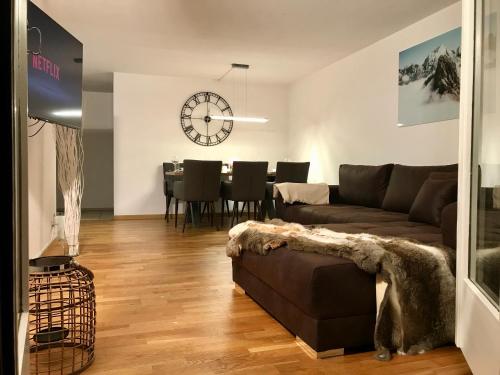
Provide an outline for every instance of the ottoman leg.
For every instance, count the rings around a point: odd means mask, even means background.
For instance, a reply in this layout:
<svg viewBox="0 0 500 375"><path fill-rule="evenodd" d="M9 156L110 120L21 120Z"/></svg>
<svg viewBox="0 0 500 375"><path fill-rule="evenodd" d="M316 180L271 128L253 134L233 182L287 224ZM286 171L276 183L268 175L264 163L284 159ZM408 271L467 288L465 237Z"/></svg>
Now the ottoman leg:
<svg viewBox="0 0 500 375"><path fill-rule="evenodd" d="M296 336L296 342L299 347L310 357L313 359L322 359L330 357L339 356L344 355L344 349L342 348L327 350L328 351L317 352L301 339L300 337Z"/></svg>

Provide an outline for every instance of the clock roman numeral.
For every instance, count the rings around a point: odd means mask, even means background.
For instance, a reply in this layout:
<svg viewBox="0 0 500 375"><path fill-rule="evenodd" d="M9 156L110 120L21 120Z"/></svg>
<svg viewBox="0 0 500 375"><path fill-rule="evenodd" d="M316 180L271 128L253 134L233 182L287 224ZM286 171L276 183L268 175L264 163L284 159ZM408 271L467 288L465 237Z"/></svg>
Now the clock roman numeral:
<svg viewBox="0 0 500 375"><path fill-rule="evenodd" d="M200 104L200 99L199 101L198 96L194 96L194 100L196 104L196 105Z"/></svg>
<svg viewBox="0 0 500 375"><path fill-rule="evenodd" d="M197 142L198 142L201 136L199 133L195 136L194 141Z"/></svg>
<svg viewBox="0 0 500 375"><path fill-rule="evenodd" d="M209 145L213 145L219 143L221 140L217 134L216 135L210 136L208 139L207 144ZM213 137L215 138L212 138Z"/></svg>
<svg viewBox="0 0 500 375"><path fill-rule="evenodd" d="M230 134L230 131L227 129L223 127L222 129L221 127L221 130L224 134L226 136Z"/></svg>
<svg viewBox="0 0 500 375"><path fill-rule="evenodd" d="M228 106L224 107L226 108L221 109L222 113L223 112L227 110L231 108Z"/></svg>
<svg viewBox="0 0 500 375"><path fill-rule="evenodd" d="M183 114L181 118L184 119L190 119L191 117L191 115L185 114Z"/></svg>
<svg viewBox="0 0 500 375"><path fill-rule="evenodd" d="M191 124L189 127L188 125L185 129L185 132L188 133L189 133L194 130L193 126Z"/></svg>

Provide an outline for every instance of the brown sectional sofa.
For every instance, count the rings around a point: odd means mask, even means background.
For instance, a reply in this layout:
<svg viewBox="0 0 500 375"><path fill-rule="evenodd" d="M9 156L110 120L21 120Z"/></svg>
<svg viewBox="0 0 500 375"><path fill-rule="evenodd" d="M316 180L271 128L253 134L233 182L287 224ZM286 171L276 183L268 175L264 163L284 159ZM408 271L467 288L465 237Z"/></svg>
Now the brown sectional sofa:
<svg viewBox="0 0 500 375"><path fill-rule="evenodd" d="M278 249L265 257L244 251L239 258L233 259L233 281L274 317L318 354L336 349L364 347L372 345L376 314L375 277L360 270L351 261L336 257ZM286 221L324 227L337 231L351 233L368 233L384 236L396 236L408 238L431 244L445 244L454 248L456 240L456 189L453 202L438 201L445 206L434 219L439 225L409 220L412 214L411 210L421 188L432 173L440 172L451 175L445 178L456 179L457 165L415 167L389 164L382 166L362 166L342 165L339 170L339 185L330 187L330 205L312 206L301 204L286 204L278 197L276 204L277 216Z"/></svg>
<svg viewBox="0 0 500 375"><path fill-rule="evenodd" d="M359 202L352 199L352 195L342 194L342 190L339 185L330 186L330 205L318 206L312 206L301 204L287 205L279 197L276 202L277 216L286 221L309 225L314 224L328 224L329 229L352 233L359 233L361 228L363 232L371 234L412 238L427 243L444 244L452 248L456 248L456 200L445 207L441 213L441 226L409 220L409 211L421 187L432 172L457 172L458 165L434 166L409 166L395 165L392 169L390 164L384 167L391 170L386 183L381 200L372 202L371 207L355 204ZM362 190L361 194L376 184L365 179L361 179L364 185L359 189L354 177L340 179L340 183L347 179L351 190ZM350 166L344 165L340 167L340 177L343 169L350 168L356 170L358 166ZM353 172L344 171L344 174L357 175ZM358 199L366 203L367 199ZM382 182L377 185L382 187Z"/></svg>

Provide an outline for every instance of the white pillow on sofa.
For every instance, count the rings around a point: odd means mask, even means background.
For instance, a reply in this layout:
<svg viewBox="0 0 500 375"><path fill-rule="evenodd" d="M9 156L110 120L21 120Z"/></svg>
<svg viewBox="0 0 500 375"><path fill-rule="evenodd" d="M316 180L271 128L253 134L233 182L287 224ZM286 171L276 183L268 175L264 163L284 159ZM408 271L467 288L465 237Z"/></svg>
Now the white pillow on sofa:
<svg viewBox="0 0 500 375"><path fill-rule="evenodd" d="M299 202L312 205L322 205L329 204L329 186L325 183L287 183L280 183L274 184L273 191L273 195L276 199L280 193L285 203L292 203Z"/></svg>

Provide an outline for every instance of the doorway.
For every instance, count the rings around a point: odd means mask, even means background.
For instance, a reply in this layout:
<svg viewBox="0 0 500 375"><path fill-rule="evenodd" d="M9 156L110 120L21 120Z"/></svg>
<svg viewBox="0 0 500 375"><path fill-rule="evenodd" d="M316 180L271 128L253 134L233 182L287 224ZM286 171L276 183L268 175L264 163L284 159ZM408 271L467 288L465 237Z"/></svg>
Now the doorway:
<svg viewBox="0 0 500 375"><path fill-rule="evenodd" d="M82 220L109 220L113 218L114 212L113 143L113 94L108 92L83 91L82 141L84 157L83 169L84 189L82 200ZM58 188L57 199L57 211L60 213L64 212L64 204L62 196Z"/></svg>

